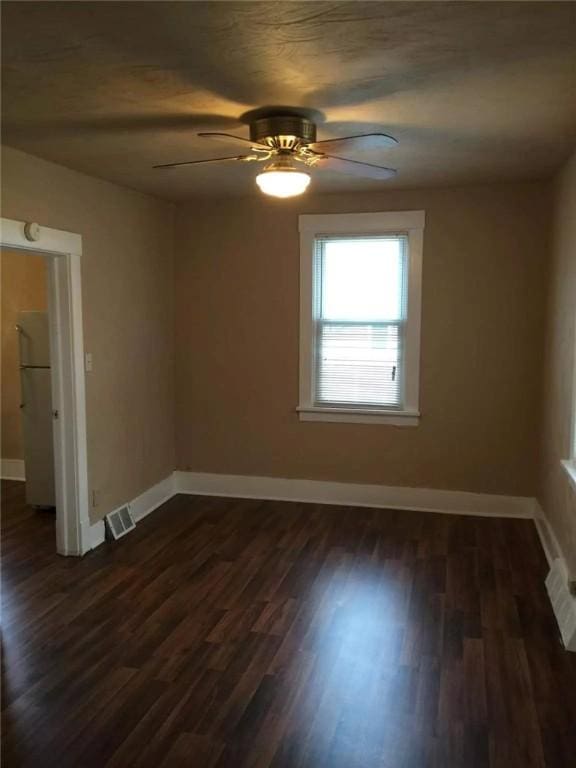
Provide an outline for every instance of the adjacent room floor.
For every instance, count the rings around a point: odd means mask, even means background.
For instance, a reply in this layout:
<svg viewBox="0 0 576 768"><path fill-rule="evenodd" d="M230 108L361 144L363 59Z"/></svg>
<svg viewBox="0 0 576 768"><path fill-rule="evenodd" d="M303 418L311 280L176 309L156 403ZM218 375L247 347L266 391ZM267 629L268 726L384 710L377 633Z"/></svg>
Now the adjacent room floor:
<svg viewBox="0 0 576 768"><path fill-rule="evenodd" d="M119 542L107 543L81 560L55 555L53 518L25 507L23 484L3 482L3 700L5 766L92 768L119 767L272 768L569 768L576 753L576 655L564 652L542 582L548 568L532 522L287 503L178 496L166 504Z"/></svg>

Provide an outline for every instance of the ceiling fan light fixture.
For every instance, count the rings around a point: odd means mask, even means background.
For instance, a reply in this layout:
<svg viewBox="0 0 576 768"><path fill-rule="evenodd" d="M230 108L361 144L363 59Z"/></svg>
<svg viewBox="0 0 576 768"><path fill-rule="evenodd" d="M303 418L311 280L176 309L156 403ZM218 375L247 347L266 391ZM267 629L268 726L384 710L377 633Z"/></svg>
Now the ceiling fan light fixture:
<svg viewBox="0 0 576 768"><path fill-rule="evenodd" d="M311 179L310 174L295 168L289 158L280 156L260 173L256 177L256 182L261 191L265 194L280 198L287 198L297 196L303 193L307 188Z"/></svg>
<svg viewBox="0 0 576 768"><path fill-rule="evenodd" d="M380 181L392 179L397 173L391 168L346 157L350 151L385 149L395 146L398 142L392 136L378 132L316 141L316 124L303 114L302 110L286 108L287 112L271 113L269 109L253 110L250 125L250 137L218 132L201 132L197 136L222 141L243 148L243 154L230 155L200 159L165 163L153 166L161 169L233 162L249 163L248 167L254 167L253 163L268 163L256 177L256 183L262 193L281 199L299 196L305 192L311 181L309 168L317 168ZM265 116L257 118L256 113Z"/></svg>

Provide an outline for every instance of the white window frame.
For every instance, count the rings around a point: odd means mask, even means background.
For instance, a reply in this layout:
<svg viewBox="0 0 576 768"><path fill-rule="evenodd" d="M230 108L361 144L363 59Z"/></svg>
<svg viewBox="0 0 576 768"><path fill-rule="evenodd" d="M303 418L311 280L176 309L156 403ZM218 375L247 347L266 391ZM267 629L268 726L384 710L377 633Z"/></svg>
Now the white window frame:
<svg viewBox="0 0 576 768"><path fill-rule="evenodd" d="M576 491L576 318L574 324L574 340L573 347L574 353L573 368L572 391L571 426L570 439L570 458L560 461L563 467L567 473L573 487Z"/></svg>
<svg viewBox="0 0 576 768"><path fill-rule="evenodd" d="M419 422L419 384L423 235L425 223L425 210L411 211L314 215L299 215L300 247L300 389L298 410L300 421L316 421L390 424L400 426L417 426ZM408 281L404 352L405 358L405 388L402 408L381 408L375 409L356 407L347 408L318 406L314 404L313 372L314 368L314 350L313 283L315 238L322 235L360 235L408 234Z"/></svg>

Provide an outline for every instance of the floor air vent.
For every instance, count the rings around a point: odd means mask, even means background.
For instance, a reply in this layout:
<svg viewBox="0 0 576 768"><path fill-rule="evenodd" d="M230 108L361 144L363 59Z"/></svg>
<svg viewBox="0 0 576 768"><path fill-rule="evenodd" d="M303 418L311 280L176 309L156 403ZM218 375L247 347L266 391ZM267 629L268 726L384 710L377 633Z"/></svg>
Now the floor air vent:
<svg viewBox="0 0 576 768"><path fill-rule="evenodd" d="M119 539L135 527L135 523L133 519L128 506L124 506L106 516L106 522L108 531L114 539Z"/></svg>

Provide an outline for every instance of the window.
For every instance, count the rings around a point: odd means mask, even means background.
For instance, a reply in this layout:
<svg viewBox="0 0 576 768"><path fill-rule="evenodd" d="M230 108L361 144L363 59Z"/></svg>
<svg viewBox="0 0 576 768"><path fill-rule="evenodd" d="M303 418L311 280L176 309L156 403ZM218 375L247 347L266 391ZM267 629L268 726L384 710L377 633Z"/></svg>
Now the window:
<svg viewBox="0 0 576 768"><path fill-rule="evenodd" d="M414 425L418 423L420 308L422 245L424 221L424 211L338 215L300 216L301 252L301 310L300 419Z"/></svg>

